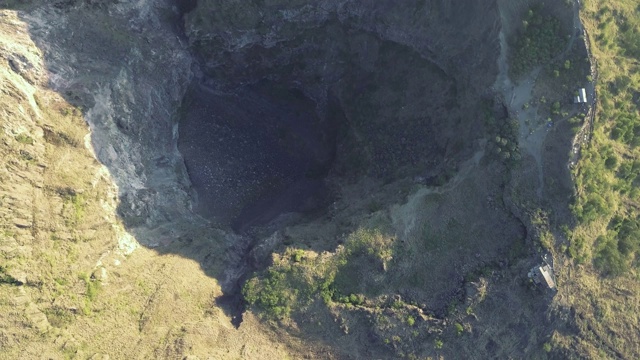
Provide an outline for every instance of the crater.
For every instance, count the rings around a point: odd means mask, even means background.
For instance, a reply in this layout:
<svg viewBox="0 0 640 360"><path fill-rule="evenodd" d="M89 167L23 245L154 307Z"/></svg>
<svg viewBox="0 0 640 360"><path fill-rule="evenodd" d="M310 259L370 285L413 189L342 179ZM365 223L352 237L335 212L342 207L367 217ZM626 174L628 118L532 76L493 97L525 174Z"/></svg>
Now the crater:
<svg viewBox="0 0 640 360"><path fill-rule="evenodd" d="M183 155L192 184L197 193L197 211L203 216L222 226L230 226L239 233L249 226L264 225L282 213L293 212L306 213L318 208L328 195L324 180L332 166L335 157L336 143L336 123L330 119L322 119L318 116L315 102L310 99L299 89L286 87L268 80L261 80L254 84L240 87L231 92L218 91L203 84L195 84L187 94L180 131L179 149Z"/></svg>
<svg viewBox="0 0 640 360"><path fill-rule="evenodd" d="M202 75L194 81L184 100L181 113L179 149L184 158L191 182L197 196L196 212L218 225L242 232L251 227L266 225L283 214L310 214L322 212L342 186L367 176L387 183L413 176L433 180L446 172L445 156L453 159L464 149L462 145L472 132L457 129L463 112L459 103L457 81L433 61L411 47L384 39L371 32L355 29L334 20L318 28L301 32L299 36L272 47L265 47L258 44L236 51L213 51L210 46L199 48L199 57L211 56L201 62Z"/></svg>

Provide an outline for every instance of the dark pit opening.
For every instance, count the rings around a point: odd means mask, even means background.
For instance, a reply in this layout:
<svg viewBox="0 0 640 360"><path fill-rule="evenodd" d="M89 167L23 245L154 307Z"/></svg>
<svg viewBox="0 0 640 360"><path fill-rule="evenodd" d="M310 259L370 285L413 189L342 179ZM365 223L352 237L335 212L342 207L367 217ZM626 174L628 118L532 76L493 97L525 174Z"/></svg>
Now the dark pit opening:
<svg viewBox="0 0 640 360"><path fill-rule="evenodd" d="M235 51L225 50L217 45L201 46L201 76L195 80L183 103L178 147L183 156L197 199L195 211L219 226L231 228L240 233L252 227L266 225L283 213L321 213L332 200L327 182L338 188L346 181L355 181L366 176L381 179L388 183L402 178L441 178L446 169L444 159L460 151L466 137L473 137L474 129L459 130L461 116L456 80L437 65L412 48L330 21L319 29L304 31L297 38L270 48L254 46ZM441 114L446 114L448 121L437 121Z"/></svg>
<svg viewBox="0 0 640 360"><path fill-rule="evenodd" d="M269 252L262 253L263 235L272 233L273 228L311 221L325 214L350 227L351 220L376 208L376 195L384 196L384 202L402 202L404 190L417 182L435 185L443 184L455 172L458 160L471 156L474 141L482 134L480 121L473 121L461 127L467 114L475 113L476 102L465 101L471 90L459 83L458 75L448 71L426 51L380 37L374 32L354 28L335 19L330 19L316 27L299 29L287 40L272 46L257 44L236 47L226 43L221 36L191 42L198 59L196 77L183 102L178 147L184 159L197 201L194 210L220 227L232 229L239 234L227 257L233 279L225 278L223 293L216 301L232 317L234 326L240 324L245 306L241 292L243 283L253 271L265 268L271 258ZM293 222L273 222L286 212L308 215L288 217ZM326 211L334 200L344 213ZM254 228L269 225L268 231Z"/></svg>
<svg viewBox="0 0 640 360"><path fill-rule="evenodd" d="M218 91L201 83L193 85L185 99L178 146L184 157L191 181L198 198L196 212L218 224L232 227L236 232L241 232L252 226L263 226L284 212L308 213L320 207L327 200L327 188L323 182L335 159L336 139L336 126L334 122L318 117L316 103L304 95L302 91L263 79L255 84L238 87L228 92Z"/></svg>

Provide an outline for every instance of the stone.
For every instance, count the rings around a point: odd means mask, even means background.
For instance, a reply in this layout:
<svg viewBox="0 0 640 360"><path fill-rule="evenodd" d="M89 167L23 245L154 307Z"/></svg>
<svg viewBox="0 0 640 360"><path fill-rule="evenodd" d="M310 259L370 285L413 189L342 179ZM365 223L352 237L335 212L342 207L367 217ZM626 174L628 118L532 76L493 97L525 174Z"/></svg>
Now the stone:
<svg viewBox="0 0 640 360"><path fill-rule="evenodd" d="M96 280L101 282L105 282L106 281L108 277L106 268L102 267L99 267L93 271L91 275L91 279Z"/></svg>
<svg viewBox="0 0 640 360"><path fill-rule="evenodd" d="M14 221L13 220L15 226L19 228L29 228L32 226L32 222L30 220L21 218L15 218Z"/></svg>

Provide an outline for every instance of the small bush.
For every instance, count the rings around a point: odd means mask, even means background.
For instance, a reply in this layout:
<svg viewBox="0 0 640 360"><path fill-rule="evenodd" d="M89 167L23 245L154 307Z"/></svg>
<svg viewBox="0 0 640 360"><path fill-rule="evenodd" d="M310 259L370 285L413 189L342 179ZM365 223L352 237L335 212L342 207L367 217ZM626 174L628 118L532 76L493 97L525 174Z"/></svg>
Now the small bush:
<svg viewBox="0 0 640 360"><path fill-rule="evenodd" d="M25 134L21 133L22 134L18 134L15 138L19 143L28 145L32 145L34 142L34 140L29 136Z"/></svg>
<svg viewBox="0 0 640 360"><path fill-rule="evenodd" d="M270 319L283 319L289 317L291 310L291 306L295 299L293 295L284 273L272 269L268 270L263 279L255 277L245 283L242 291L244 298L250 305L254 305L260 308L266 315Z"/></svg>
<svg viewBox="0 0 640 360"><path fill-rule="evenodd" d="M434 348L437 349L442 349L442 348L444 344L442 340L440 339L436 339L434 342Z"/></svg>
<svg viewBox="0 0 640 360"><path fill-rule="evenodd" d="M398 310L403 308L404 307L404 303L400 300L395 300L391 305L392 308Z"/></svg>
<svg viewBox="0 0 640 360"><path fill-rule="evenodd" d="M625 259L618 249L617 242L615 239L604 237L606 236L601 236L596 240L597 246L596 255L594 259L594 266L605 275L617 276L628 271L628 266Z"/></svg>
<svg viewBox="0 0 640 360"><path fill-rule="evenodd" d="M552 104L551 109L552 114L556 115L560 114L561 109L561 105L560 102L557 101Z"/></svg>
<svg viewBox="0 0 640 360"><path fill-rule="evenodd" d="M304 251L300 249L297 249L292 252L291 257L292 261L298 263L302 261L304 257Z"/></svg>
<svg viewBox="0 0 640 360"><path fill-rule="evenodd" d="M17 285L20 283L17 280L7 273L7 269L6 269L0 265L0 284L4 284Z"/></svg>
<svg viewBox="0 0 640 360"><path fill-rule="evenodd" d="M50 308L44 310L45 316L46 314L47 319L51 325L57 328L62 328L74 321L74 316L69 310L62 308L58 307L54 307Z"/></svg>
<svg viewBox="0 0 640 360"><path fill-rule="evenodd" d="M610 155L605 161L605 165L609 170L615 169L618 163L618 160L616 156L614 155Z"/></svg>
<svg viewBox="0 0 640 360"><path fill-rule="evenodd" d="M470 306L466 308L466 313L467 315L471 315L473 312L473 310L471 306Z"/></svg>

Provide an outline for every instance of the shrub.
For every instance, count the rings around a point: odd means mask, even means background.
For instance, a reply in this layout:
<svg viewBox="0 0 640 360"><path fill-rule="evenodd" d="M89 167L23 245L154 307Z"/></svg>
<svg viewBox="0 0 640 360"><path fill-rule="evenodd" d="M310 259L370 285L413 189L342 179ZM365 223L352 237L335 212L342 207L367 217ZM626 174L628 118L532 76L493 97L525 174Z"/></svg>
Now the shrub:
<svg viewBox="0 0 640 360"><path fill-rule="evenodd" d="M437 349L442 349L442 348L444 344L442 340L440 339L436 339L434 342L434 348Z"/></svg>
<svg viewBox="0 0 640 360"><path fill-rule="evenodd" d="M598 250L594 259L594 264L598 270L600 270L604 275L617 276L628 271L628 267L627 263L622 255L618 250L617 241L614 239L601 236L596 241Z"/></svg>
<svg viewBox="0 0 640 360"><path fill-rule="evenodd" d="M0 265L0 284L9 284L13 285L14 284L18 284L17 280L7 273L7 269L6 269Z"/></svg>
<svg viewBox="0 0 640 360"><path fill-rule="evenodd" d="M532 7L524 18L518 35L513 46L513 51L510 57L511 69L512 73L516 77L520 76L534 67L549 61L564 48L566 41L566 37L561 35L561 27L559 19L550 15L541 15L541 7ZM572 66L569 61L569 68Z"/></svg>
<svg viewBox="0 0 640 360"><path fill-rule="evenodd" d="M261 315L270 320L280 320L288 318L294 309L303 307L320 298L326 305L335 302L357 306L364 304L366 299L364 295L349 291L338 286L337 276L343 272L344 268L358 257L363 257L383 262L391 260L391 250L392 238L383 236L379 231L360 229L349 235L343 247L338 248L335 255L329 258L315 257L307 257L303 250L289 248L281 255L275 255L273 264L265 271L256 274L243 285L242 294L245 301L251 306L255 306ZM350 272L347 276L354 276Z"/></svg>
<svg viewBox="0 0 640 360"><path fill-rule="evenodd" d="M632 220L626 219L621 223L618 235L618 248L619 252L625 256L629 256L637 252L640 248L640 227L637 220Z"/></svg>
<svg viewBox="0 0 640 360"><path fill-rule="evenodd" d="M304 251L300 249L297 249L293 251L291 255L292 261L297 262L301 262L303 259L304 255Z"/></svg>
<svg viewBox="0 0 640 360"><path fill-rule="evenodd" d="M286 280L286 275L282 272L271 269L268 270L263 279L255 277L246 282L242 291L245 301L260 308L266 315L270 319L282 319L288 317L291 311L290 305L296 299Z"/></svg>
<svg viewBox="0 0 640 360"><path fill-rule="evenodd" d="M553 103L551 107L551 112L555 115L556 115L560 114L561 106L560 102L557 101Z"/></svg>
<svg viewBox="0 0 640 360"><path fill-rule="evenodd" d="M609 169L615 169L616 165L617 167L618 160L616 156L612 154L605 160L605 166Z"/></svg>
<svg viewBox="0 0 640 360"><path fill-rule="evenodd" d="M34 142L34 141L30 136L20 133L22 134L18 134L15 138L19 143L28 145L32 145Z"/></svg>
<svg viewBox="0 0 640 360"><path fill-rule="evenodd" d="M392 308L398 310L403 308L404 307L404 303L400 300L395 300L391 305Z"/></svg>
<svg viewBox="0 0 640 360"><path fill-rule="evenodd" d="M466 309L466 313L467 315L471 315L473 312L473 310L471 306L468 306Z"/></svg>
<svg viewBox="0 0 640 360"><path fill-rule="evenodd" d="M64 308L58 307L51 307L53 308L48 308L44 310L48 320L51 325L58 328L62 328L74 321L74 316L72 312Z"/></svg>

